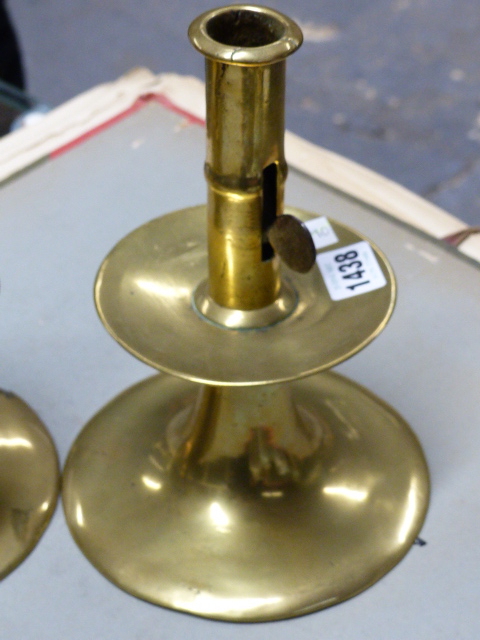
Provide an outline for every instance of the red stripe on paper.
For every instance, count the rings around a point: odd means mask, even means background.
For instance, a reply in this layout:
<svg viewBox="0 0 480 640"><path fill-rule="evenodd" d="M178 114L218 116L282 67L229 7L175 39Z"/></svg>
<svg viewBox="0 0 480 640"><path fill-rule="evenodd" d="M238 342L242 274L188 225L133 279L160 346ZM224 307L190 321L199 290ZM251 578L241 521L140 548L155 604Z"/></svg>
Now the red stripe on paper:
<svg viewBox="0 0 480 640"><path fill-rule="evenodd" d="M189 123L203 126L205 121L177 106L168 98L164 95L151 93L140 97L127 109L81 135L50 153L49 157L53 159L58 157L110 127L143 108L150 102L154 101L160 104L167 109L184 117Z"/></svg>

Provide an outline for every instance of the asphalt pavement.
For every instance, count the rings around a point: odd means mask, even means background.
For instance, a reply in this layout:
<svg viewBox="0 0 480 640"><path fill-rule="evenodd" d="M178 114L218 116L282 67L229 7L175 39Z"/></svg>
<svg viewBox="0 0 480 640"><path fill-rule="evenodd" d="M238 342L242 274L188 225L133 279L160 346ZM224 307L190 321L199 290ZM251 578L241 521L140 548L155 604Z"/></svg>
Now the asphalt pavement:
<svg viewBox="0 0 480 640"><path fill-rule="evenodd" d="M473 225L480 223L480 0L272 0L264 3L293 17L304 30L305 44L288 62L287 127L303 137L369 167L398 182ZM101 82L112 80L135 66L145 66L155 72L175 72L203 77L203 59L190 45L186 34L189 23L200 13L219 4L200 0L141 0L11 0L7 3L22 46L29 93L54 106Z"/></svg>

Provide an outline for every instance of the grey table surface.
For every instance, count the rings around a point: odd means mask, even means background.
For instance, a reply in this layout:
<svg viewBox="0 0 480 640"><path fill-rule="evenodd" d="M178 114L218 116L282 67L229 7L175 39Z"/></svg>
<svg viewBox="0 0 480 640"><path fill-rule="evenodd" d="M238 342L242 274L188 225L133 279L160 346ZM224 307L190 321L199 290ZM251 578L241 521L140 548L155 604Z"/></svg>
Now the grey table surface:
<svg viewBox="0 0 480 640"><path fill-rule="evenodd" d="M480 69L478 62L480 55L480 8L477 0L276 0L261 3L281 10L297 20L304 30L306 43L288 62L287 127L301 136L384 174L471 224L480 224ZM222 3L205 0L145 0L140 3L123 0L9 0L9 7L21 41L30 92L54 106L101 82L108 81L141 64L157 73L170 71L203 77L203 58L190 47L186 34L189 23L198 14Z"/></svg>
<svg viewBox="0 0 480 640"><path fill-rule="evenodd" d="M287 202L340 220L366 234L386 252L397 274L400 292L396 310L386 330L366 350L337 368L392 404L409 421L423 445L432 476L432 499L422 537L428 544L413 547L404 560L375 586L339 606L294 620L256 625L239 625L209 621L159 608L131 597L108 582L87 562L71 538L60 506L35 551L0 584L0 640L49 640L203 638L323 638L331 640L470 639L479 634L478 604L480 593L478 532L480 513L476 488L480 481L480 420L478 391L480 380L480 327L479 267L447 247L355 201L292 171L288 181ZM199 125L181 126L182 118L151 102L141 110L53 160L47 161L0 187L0 271L2 282L0 325L0 387L16 391L40 414L54 437L62 463L81 428L106 402L135 382L152 374L152 370L134 359L111 339L94 313L92 285L100 262L121 237L147 220L167 212L205 201L203 173L204 131Z"/></svg>

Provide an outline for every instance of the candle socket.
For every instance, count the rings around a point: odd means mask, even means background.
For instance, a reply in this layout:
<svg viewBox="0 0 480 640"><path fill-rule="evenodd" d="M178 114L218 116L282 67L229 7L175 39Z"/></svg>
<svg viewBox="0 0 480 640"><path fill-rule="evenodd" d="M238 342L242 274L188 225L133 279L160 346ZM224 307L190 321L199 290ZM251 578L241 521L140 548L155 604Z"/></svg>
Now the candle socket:
<svg viewBox="0 0 480 640"><path fill-rule="evenodd" d="M208 186L208 247L209 261L208 292L214 302L229 309L254 310L273 304L281 292L279 262L266 238L266 230L283 211L284 186L287 173L284 147L285 58L299 47L302 41L301 31L294 22L276 11L263 7L236 5L204 13L190 25L189 36L193 44L206 58L207 152L205 171Z"/></svg>

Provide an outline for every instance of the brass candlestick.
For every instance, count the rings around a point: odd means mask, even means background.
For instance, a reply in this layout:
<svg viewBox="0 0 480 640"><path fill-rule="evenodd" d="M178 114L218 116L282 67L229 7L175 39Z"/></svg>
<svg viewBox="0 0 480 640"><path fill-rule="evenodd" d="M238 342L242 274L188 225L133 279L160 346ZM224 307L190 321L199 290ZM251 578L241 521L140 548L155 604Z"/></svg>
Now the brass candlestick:
<svg viewBox="0 0 480 640"><path fill-rule="evenodd" d="M205 13L192 23L189 33L194 46L207 57L207 160L208 204L165 215L137 229L119 243L101 265L95 288L97 309L107 329L130 353L164 372L131 388L107 405L83 430L69 455L64 476L64 508L70 528L82 551L105 576L132 594L155 603L207 617L241 621L269 620L303 614L345 600L372 584L396 564L410 548L423 522L428 502L428 474L421 448L408 426L393 409L355 383L326 370L364 348L385 327L394 307L395 281L385 257L359 233L330 220L336 264L342 279L359 254L353 247L366 246L378 270L380 285L359 296L354 289L367 283L364 267L355 270L345 298L336 300L314 262L313 242L302 223L316 216L282 206L286 167L283 154L285 58L301 45L301 33L296 24L275 10L249 5L235 5Z"/></svg>
<svg viewBox="0 0 480 640"><path fill-rule="evenodd" d="M44 425L30 407L17 396L12 393L0 390L0 580L7 576L32 550L36 545L54 512L59 491L60 475L57 457L54 445Z"/></svg>

